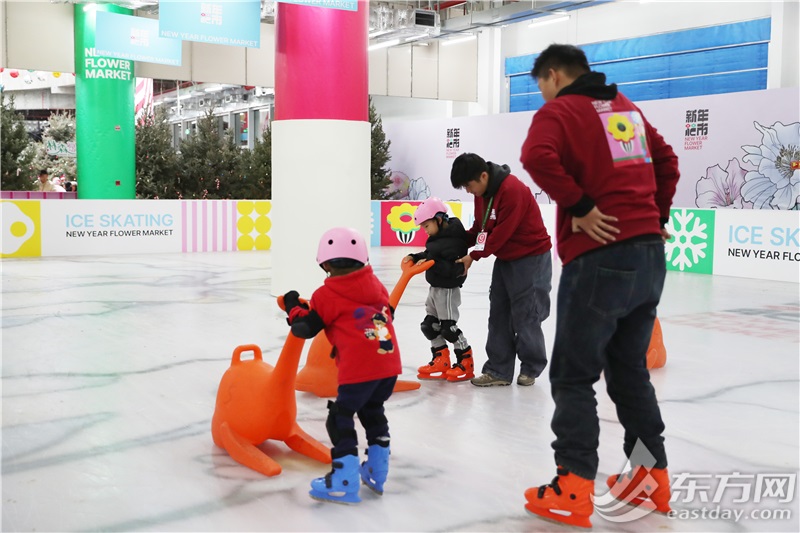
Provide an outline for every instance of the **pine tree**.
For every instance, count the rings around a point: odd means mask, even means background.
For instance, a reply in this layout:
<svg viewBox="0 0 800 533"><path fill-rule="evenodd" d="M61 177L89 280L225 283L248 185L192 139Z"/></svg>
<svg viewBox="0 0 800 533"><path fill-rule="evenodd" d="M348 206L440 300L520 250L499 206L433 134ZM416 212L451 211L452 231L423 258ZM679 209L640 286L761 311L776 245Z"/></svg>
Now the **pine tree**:
<svg viewBox="0 0 800 533"><path fill-rule="evenodd" d="M170 127L166 120L166 112L157 107L155 112L151 112L141 117L136 123L136 194L138 198L177 198L176 186L179 170L178 156L172 145L172 135Z"/></svg>
<svg viewBox="0 0 800 533"><path fill-rule="evenodd" d="M228 130L222 139L218 133L218 125L217 118L213 116L213 110L209 110L204 117L197 120L196 132L181 144L181 163L182 171L177 185L178 197L186 199L224 199L233 197L233 193L238 186L236 182L241 179L242 161L242 151L233 135L232 130Z"/></svg>
<svg viewBox="0 0 800 533"><path fill-rule="evenodd" d="M36 174L30 174L29 167L33 154L27 149L30 143L29 137L25 129L22 115L15 110L13 98L7 100L1 90L0 93L0 188L7 190L32 190Z"/></svg>
<svg viewBox="0 0 800 533"><path fill-rule="evenodd" d="M42 141L29 145L29 151L33 156L28 171L35 177L40 169L47 169L53 179L63 177L65 181L76 181L77 172L76 157L64 155L48 155L48 150L53 147L53 143L59 143L72 144L73 153L74 155L75 131L75 117L65 113L54 113L49 117L47 126L43 133Z"/></svg>
<svg viewBox="0 0 800 533"><path fill-rule="evenodd" d="M375 108L371 98L369 100L369 120L371 124L371 164L370 168L371 188L371 199L376 200L387 199L386 190L390 183L391 170L384 167L391 158L389 151L391 141L387 140L384 132L382 128L382 121Z"/></svg>
<svg viewBox="0 0 800 533"><path fill-rule="evenodd" d="M261 139L256 139L254 150L244 152L242 178L242 188L237 197L247 199L271 199L271 130L268 126L263 133Z"/></svg>

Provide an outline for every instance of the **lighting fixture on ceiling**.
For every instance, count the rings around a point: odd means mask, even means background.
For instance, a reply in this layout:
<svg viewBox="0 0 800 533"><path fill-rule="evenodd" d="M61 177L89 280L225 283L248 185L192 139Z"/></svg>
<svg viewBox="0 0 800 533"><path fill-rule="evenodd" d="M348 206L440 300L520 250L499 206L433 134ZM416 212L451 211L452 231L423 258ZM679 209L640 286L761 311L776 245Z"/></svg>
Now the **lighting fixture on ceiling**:
<svg viewBox="0 0 800 533"><path fill-rule="evenodd" d="M371 51L383 48L386 48L397 45L401 43L401 39L397 38L376 43L369 46L368 50Z"/></svg>
<svg viewBox="0 0 800 533"><path fill-rule="evenodd" d="M536 19L528 25L529 28L542 26L554 23L568 20L571 16L568 14L555 14L557 15L546 17L547 18Z"/></svg>
<svg viewBox="0 0 800 533"><path fill-rule="evenodd" d="M448 46L466 42L471 41L477 38L477 34L468 34L470 35L461 36L440 41L441 46Z"/></svg>

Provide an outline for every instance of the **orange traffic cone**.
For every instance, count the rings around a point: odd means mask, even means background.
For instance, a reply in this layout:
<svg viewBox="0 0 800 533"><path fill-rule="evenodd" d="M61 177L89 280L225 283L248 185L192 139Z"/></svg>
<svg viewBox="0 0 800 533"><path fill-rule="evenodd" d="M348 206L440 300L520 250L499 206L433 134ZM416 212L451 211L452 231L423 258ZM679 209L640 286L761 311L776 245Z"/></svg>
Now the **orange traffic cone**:
<svg viewBox="0 0 800 533"><path fill-rule="evenodd" d="M239 345L233 352L231 367L224 373L219 386L211 428L214 443L227 451L235 461L267 476L280 474L281 466L256 446L268 439L284 441L289 448L323 463L331 463L330 450L302 430L296 422L296 404L294 382L304 341L289 333L275 368L263 361L260 348L255 345ZM241 361L241 353L251 350L254 354L253 360Z"/></svg>
<svg viewBox="0 0 800 533"><path fill-rule="evenodd" d="M297 375L296 380L296 390L310 392L320 397L336 397L338 389L338 371L334 360L330 356L333 349L323 330L314 338L308 352L306 363ZM433 266L433 261L427 261L419 265L411 261L401 263L402 273L389 298L389 303L392 308L396 308L403 293L411 278ZM394 388L395 392L420 389L421 384L414 381L398 380Z"/></svg>
<svg viewBox="0 0 800 533"><path fill-rule="evenodd" d="M663 333L658 318L655 319L653 332L646 356L646 365L648 369L659 368L663 367L666 363L666 350L663 339Z"/></svg>

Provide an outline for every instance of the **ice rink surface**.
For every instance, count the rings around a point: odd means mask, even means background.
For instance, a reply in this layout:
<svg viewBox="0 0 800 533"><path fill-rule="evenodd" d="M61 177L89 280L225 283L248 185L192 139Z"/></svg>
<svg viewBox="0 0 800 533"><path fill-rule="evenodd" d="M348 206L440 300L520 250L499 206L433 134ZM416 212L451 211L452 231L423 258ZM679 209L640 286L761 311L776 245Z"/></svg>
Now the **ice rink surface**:
<svg viewBox="0 0 800 533"><path fill-rule="evenodd" d="M287 334L286 320L270 295L270 251L4 260L2 264L2 531L501 531L570 531L525 513L523 493L527 487L548 483L555 474L550 424L553 407L546 370L533 387L478 388L464 383L423 382L420 390L396 393L386 405L392 436L391 471L382 498L361 487L362 502L355 506L319 503L308 497L309 481L330 469L271 440L260 447L284 467L281 474L269 479L236 463L212 442L210 427L218 385L236 345L260 345L266 361L274 364ZM673 505L684 518L649 515L631 522L611 522L594 512L594 531L798 531L799 355L798 284L669 272L659 312L668 353L667 365L651 373L666 424L666 443L672 477L683 475L685 489ZM412 280L398 308L395 325L404 367L402 379L415 380L416 368L430 359L429 343L419 331L427 285L421 275ZM491 259L475 263L463 290L460 325L474 349L478 368L484 362ZM601 426L600 465L596 494L605 493L605 477L623 468L622 431L602 381L596 387ZM305 430L326 445L326 398L297 392L298 421ZM372 264L390 291L400 276L400 261L409 248L372 248ZM555 308L543 326L549 350L553 345ZM725 515L741 509L739 521ZM555 267L552 301L560 269Z"/></svg>

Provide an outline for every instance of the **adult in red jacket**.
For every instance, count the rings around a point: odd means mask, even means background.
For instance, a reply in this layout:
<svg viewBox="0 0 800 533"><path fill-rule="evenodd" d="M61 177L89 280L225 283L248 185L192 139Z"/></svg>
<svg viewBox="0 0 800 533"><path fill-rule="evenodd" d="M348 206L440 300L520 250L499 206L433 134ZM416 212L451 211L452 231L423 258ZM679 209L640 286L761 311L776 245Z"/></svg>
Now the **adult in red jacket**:
<svg viewBox="0 0 800 533"><path fill-rule="evenodd" d="M557 247L563 266L558 293L556 334L549 377L555 408L551 426L557 438L553 444L558 475L551 484L526 491L527 509L537 514L578 525L589 526L598 460L599 425L593 387L604 371L607 389L625 431L624 451L633 465L628 475L609 478L612 495L625 500L643 496L633 488L650 474L656 481L644 484L654 489L643 495L660 510L669 510L669 485L661 415L646 365L646 354L666 273L663 242L668 236L664 229L679 176L677 156L634 104L605 80L605 74L591 71L584 52L573 45L551 45L537 57L532 72L547 103L535 113L520 159L534 181L557 202ZM551 513L554 508L573 513L567 520L563 514Z"/></svg>
<svg viewBox="0 0 800 533"><path fill-rule="evenodd" d="M487 162L477 154L465 153L455 158L451 171L451 183L454 188L464 188L474 196L475 219L472 228L467 231L467 245L473 247L472 252L457 261L465 264L465 275L472 262L491 255L495 255L490 290L490 306L486 347L487 360L482 369L482 375L472 379L471 384L478 386L509 385L514 375L516 357L520 358L520 371L517 381L518 385L531 386L547 365L546 349L541 324L549 315L552 272L551 241L543 223L540 211L531 190L511 173L508 166Z"/></svg>

